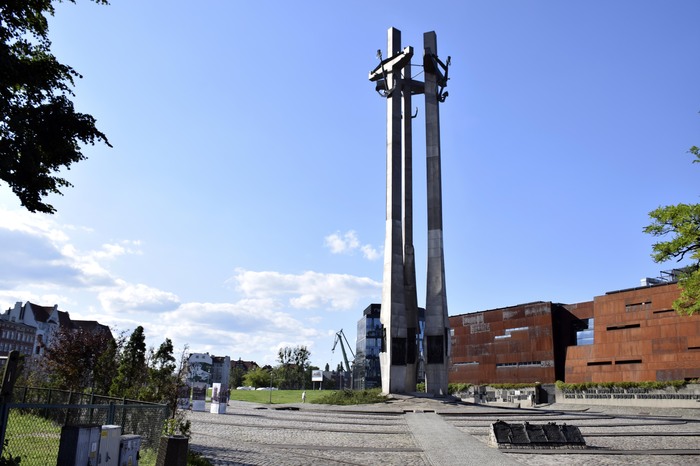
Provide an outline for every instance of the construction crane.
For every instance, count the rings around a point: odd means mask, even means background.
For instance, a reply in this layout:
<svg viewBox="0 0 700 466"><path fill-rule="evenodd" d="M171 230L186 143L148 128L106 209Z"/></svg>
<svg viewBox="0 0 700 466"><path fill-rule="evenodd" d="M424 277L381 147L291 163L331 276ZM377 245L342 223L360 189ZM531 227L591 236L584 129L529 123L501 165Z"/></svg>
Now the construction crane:
<svg viewBox="0 0 700 466"><path fill-rule="evenodd" d="M347 372L351 372L350 365L347 357L345 345L342 340L344 340L354 360L355 356L351 349L351 347L342 329L335 334L335 339L332 350L333 353L338 343L340 343L340 345L342 352L346 370Z"/></svg>

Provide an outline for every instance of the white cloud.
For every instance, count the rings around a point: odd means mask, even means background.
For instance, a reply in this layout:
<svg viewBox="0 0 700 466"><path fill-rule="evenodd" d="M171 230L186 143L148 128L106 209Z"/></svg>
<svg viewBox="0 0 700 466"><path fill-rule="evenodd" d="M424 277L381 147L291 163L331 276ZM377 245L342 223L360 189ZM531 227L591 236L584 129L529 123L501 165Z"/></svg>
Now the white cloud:
<svg viewBox="0 0 700 466"><path fill-rule="evenodd" d="M56 217L4 210L0 207L0 295L0 303L6 306L28 301L43 305L57 305L76 319L96 320L113 328L115 335L123 331L130 332L139 325L144 326L149 346L158 346L167 336L179 347L187 345L190 351L207 351L214 354L255 360L263 364L275 362L279 347L304 345L324 363L331 346L334 327L353 325L359 309L381 297L381 283L365 277L309 271L296 274L238 269L228 281L241 294L231 302L182 302L177 294L142 283L130 282L127 277L118 277L111 270L111 262L126 255L142 254L139 241L112 241L95 248L83 248L79 240L84 237L94 240L97 233L91 229L61 224ZM326 243L334 253L351 253L359 251L372 260L377 253L370 245L362 245L354 232L328 236Z"/></svg>
<svg viewBox="0 0 700 466"><path fill-rule="evenodd" d="M336 232L325 237L324 242L325 246L334 254L352 254L357 250L361 251L364 257L369 260L375 260L380 257L380 253L372 246L368 244L362 244L359 239L356 232L351 230L344 233Z"/></svg>
<svg viewBox="0 0 700 466"><path fill-rule="evenodd" d="M79 229L74 226L62 225L53 217L21 211L15 211L0 208L0 243L4 245L0 253L0 286L10 288L29 282L34 286L83 289L95 286L110 286L115 284L115 279L104 266L102 262L127 254L140 254L139 241L124 241L112 244L104 244L100 249L83 251L74 245L69 233Z"/></svg>
<svg viewBox="0 0 700 466"><path fill-rule="evenodd" d="M229 280L235 283L236 288L247 297L256 298L264 297L285 300L287 304L297 309L330 308L330 310L348 310L355 309L359 303L366 303L371 299L379 296L381 292L381 283L365 277L360 277L344 274L327 274L309 271L297 275L266 271L262 272L257 272L238 269L236 275Z"/></svg>
<svg viewBox="0 0 700 466"><path fill-rule="evenodd" d="M147 286L143 284L131 284L121 280L116 281L117 286L105 290L98 293L98 298L103 308L110 313L117 313L143 311L148 312L161 312L171 310L176 308L180 305L180 300L175 294Z"/></svg>
<svg viewBox="0 0 700 466"><path fill-rule="evenodd" d="M381 255L380 252L370 245L364 245L360 248L365 258L369 260L374 260L378 259Z"/></svg>

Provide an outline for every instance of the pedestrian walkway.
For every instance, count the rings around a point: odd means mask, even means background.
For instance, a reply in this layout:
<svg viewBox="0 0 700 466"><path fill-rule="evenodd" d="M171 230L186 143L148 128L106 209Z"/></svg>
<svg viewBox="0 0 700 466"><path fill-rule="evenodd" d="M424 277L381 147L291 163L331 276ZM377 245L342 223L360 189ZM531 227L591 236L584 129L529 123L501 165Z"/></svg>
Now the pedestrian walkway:
<svg viewBox="0 0 700 466"><path fill-rule="evenodd" d="M487 465L496 464L504 466L520 464L497 449L487 447L481 442L470 435L464 433L446 421L434 412L421 413L405 413L405 419L417 445L421 448L429 464L433 466L452 465Z"/></svg>

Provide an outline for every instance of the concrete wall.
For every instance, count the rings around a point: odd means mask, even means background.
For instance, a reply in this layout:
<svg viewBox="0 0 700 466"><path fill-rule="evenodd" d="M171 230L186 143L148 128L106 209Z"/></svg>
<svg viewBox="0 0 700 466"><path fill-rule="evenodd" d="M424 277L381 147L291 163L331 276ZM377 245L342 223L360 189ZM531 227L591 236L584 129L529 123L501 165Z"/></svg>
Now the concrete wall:
<svg viewBox="0 0 700 466"><path fill-rule="evenodd" d="M677 390L671 388L664 390L644 390L640 389L618 390L598 389L576 392L563 392L557 388L556 392L556 402L564 404L577 404L611 406L628 406L661 408L665 407L690 408L700 409L700 384L689 384L684 388Z"/></svg>

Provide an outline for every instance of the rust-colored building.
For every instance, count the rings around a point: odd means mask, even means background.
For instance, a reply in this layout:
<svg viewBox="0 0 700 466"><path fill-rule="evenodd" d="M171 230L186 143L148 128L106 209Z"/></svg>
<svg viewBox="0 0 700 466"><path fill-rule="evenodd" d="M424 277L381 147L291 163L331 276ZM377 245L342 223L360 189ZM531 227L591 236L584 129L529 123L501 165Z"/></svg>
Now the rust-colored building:
<svg viewBox="0 0 700 466"><path fill-rule="evenodd" d="M496 383L545 382L556 381L555 353L553 315L559 310L559 306L550 302L536 302L504 308L449 317L452 335L452 365L449 378L450 382L464 382L476 384Z"/></svg>
<svg viewBox="0 0 700 466"><path fill-rule="evenodd" d="M677 284L668 284L611 292L593 299L593 339L592 344L567 347L565 367L565 381L570 383L619 381L662 381L700 378L700 315L685 316L677 314L672 308L672 302L680 296Z"/></svg>
<svg viewBox="0 0 700 466"><path fill-rule="evenodd" d="M682 317L672 310L671 304L679 295L678 286L674 283L610 292L591 301L568 305L546 302L537 302L450 317L452 333L452 364L449 382L463 382L476 384L541 382L550 383L560 380L571 383L582 382L680 380L700 377L700 315Z"/></svg>

